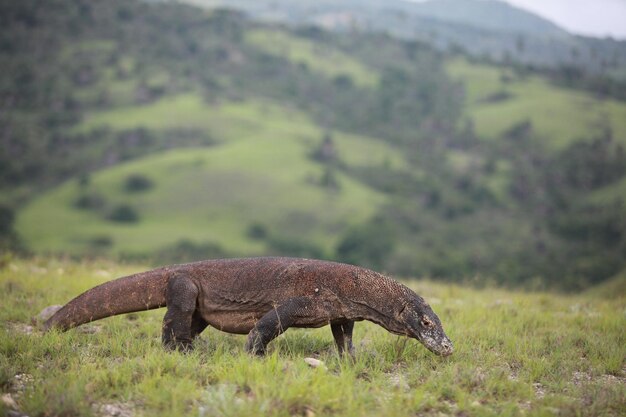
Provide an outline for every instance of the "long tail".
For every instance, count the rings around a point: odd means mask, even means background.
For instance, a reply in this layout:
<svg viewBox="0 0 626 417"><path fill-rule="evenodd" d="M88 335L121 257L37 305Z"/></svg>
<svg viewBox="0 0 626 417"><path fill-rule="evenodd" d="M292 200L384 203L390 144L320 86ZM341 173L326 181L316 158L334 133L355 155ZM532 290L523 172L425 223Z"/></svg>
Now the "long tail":
<svg viewBox="0 0 626 417"><path fill-rule="evenodd" d="M169 273L165 267L120 278L97 286L83 293L70 301L44 323L44 329L48 330L54 327L62 331L67 330L85 323L112 316L121 314L158 308L166 305L165 293Z"/></svg>

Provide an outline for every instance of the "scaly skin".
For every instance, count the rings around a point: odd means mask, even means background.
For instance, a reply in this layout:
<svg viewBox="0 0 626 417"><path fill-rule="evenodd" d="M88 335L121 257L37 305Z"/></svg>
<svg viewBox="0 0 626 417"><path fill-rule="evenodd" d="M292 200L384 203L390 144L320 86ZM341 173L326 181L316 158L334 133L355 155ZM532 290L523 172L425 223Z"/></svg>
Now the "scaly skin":
<svg viewBox="0 0 626 417"><path fill-rule="evenodd" d="M370 270L346 264L316 260L289 258L246 258L236 259L211 260L165 267L117 279L93 288L73 299L45 323L45 329L55 328L64 331L88 322L115 315L167 306L163 324L163 344L170 349L191 350L193 339L209 325L225 332L248 335L246 351L263 356L269 342L290 327L313 328L330 324L339 352L353 354L352 329L355 321L368 320L380 325L392 333L416 338L434 353L446 356L453 352L452 344L444 332L439 319L424 299L405 286L389 278Z"/></svg>

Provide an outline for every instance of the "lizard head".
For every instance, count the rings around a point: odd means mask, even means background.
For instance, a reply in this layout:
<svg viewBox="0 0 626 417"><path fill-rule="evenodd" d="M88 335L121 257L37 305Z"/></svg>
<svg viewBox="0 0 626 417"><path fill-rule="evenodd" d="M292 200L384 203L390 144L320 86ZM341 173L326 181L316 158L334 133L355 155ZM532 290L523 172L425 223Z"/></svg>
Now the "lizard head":
<svg viewBox="0 0 626 417"><path fill-rule="evenodd" d="M417 296L406 304L400 314L403 322L405 324L408 336L415 338L421 342L427 349L438 355L447 356L453 354L453 344L444 332L441 322L439 318L428 304L421 297Z"/></svg>

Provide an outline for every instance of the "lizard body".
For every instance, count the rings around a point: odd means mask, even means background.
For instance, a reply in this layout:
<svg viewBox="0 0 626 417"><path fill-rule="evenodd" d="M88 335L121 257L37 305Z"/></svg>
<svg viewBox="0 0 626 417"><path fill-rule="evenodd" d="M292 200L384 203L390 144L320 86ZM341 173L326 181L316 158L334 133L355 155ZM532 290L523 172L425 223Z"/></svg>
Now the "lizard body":
<svg viewBox="0 0 626 417"><path fill-rule="evenodd" d="M276 257L209 260L186 264L163 267L117 279L92 288L69 302L45 323L45 329L55 328L64 331L88 322L115 315L167 306L163 324L162 340L166 347L184 350L191 349L193 339L208 326L230 333L248 334L246 350L254 354L263 355L269 342L290 327L314 328L330 324L340 354L346 350L352 354L352 329L355 321L368 320L380 325L392 333L415 338L436 354L449 355L453 352L452 344L444 332L439 319L424 299L405 286L392 279L371 270L341 263L306 259Z"/></svg>

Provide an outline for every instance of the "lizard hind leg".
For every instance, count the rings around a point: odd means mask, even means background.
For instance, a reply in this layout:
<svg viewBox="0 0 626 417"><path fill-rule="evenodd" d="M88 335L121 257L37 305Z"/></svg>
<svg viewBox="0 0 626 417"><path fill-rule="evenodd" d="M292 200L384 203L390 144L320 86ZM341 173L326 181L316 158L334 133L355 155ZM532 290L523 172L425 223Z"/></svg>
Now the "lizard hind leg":
<svg viewBox="0 0 626 417"><path fill-rule="evenodd" d="M163 344L167 349L183 351L188 351L192 350L192 340L198 333L204 329L201 322L196 318L194 321L194 316L197 306L198 289L191 279L184 275L176 275L169 279L166 290L166 297L167 311L163 320L162 339Z"/></svg>
<svg viewBox="0 0 626 417"><path fill-rule="evenodd" d="M191 328L191 338L194 339L203 331L208 327L208 323L201 315L198 310L195 310L192 317Z"/></svg>
<svg viewBox="0 0 626 417"><path fill-rule="evenodd" d="M354 325L354 321L343 321L339 322L335 322L331 323L331 330L340 355L343 355L347 351L350 356L354 358L354 349L352 341L352 334Z"/></svg>

